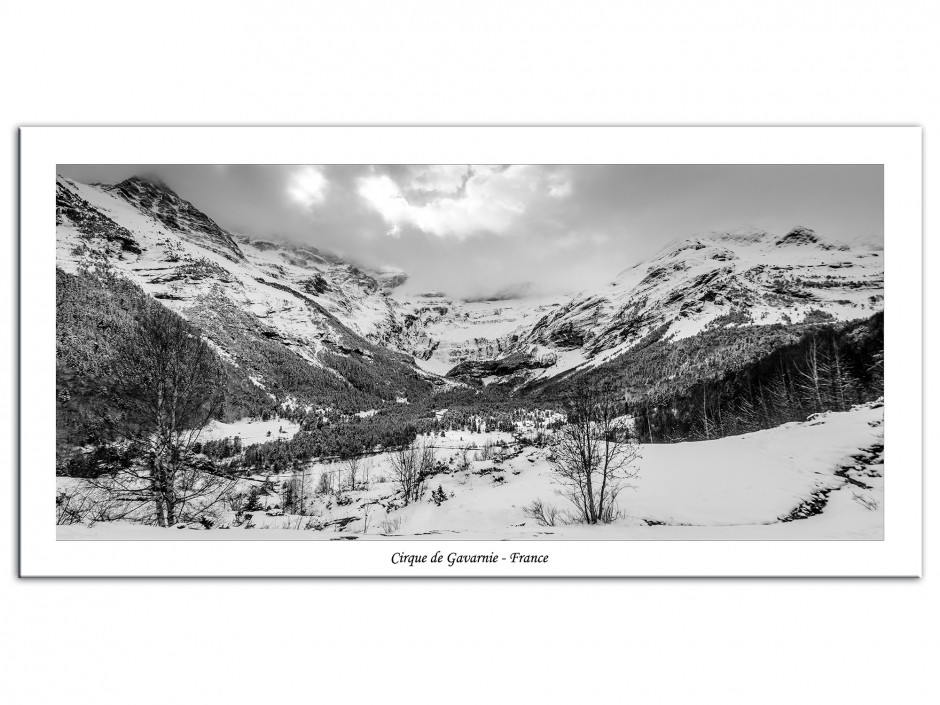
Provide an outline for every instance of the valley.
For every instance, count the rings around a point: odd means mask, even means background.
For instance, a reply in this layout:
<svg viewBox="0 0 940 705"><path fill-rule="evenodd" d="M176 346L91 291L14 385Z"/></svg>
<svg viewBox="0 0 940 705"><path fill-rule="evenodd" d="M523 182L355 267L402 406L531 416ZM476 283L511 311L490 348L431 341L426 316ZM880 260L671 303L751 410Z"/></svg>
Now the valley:
<svg viewBox="0 0 940 705"><path fill-rule="evenodd" d="M114 431L129 426L137 388L113 373L142 322L162 311L204 346L220 382L205 426L187 430L186 452L203 474L197 500L179 506L174 538L205 532L222 539L257 531L272 539L290 531L304 538L452 537L457 538L716 538L876 538L883 523L883 452L871 482L846 474L847 458L882 445L884 254L880 244L832 242L802 225L777 234L751 227L690 236L667 244L658 253L583 291L467 298L409 289L407 272L358 266L310 245L228 231L162 183L136 177L108 186L57 178L57 500L60 538L129 537L152 531L149 503L127 504L147 488L115 500L105 484L141 462L138 446L148 438ZM570 402L584 389L607 389L622 425L616 434L639 447L639 459L610 519L593 528L566 516L551 455L573 418ZM397 454L406 447L426 454L414 487L395 479ZM559 503L558 521L544 526L525 508L535 501Z"/></svg>

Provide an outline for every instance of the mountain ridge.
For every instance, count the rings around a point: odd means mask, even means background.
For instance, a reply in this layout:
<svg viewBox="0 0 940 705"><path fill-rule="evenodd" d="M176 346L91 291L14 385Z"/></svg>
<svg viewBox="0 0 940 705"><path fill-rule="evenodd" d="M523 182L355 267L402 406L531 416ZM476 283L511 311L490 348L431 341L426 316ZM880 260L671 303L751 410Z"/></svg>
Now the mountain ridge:
<svg viewBox="0 0 940 705"><path fill-rule="evenodd" d="M485 324L487 311L478 311L472 346L461 347L447 337L446 324L439 317L424 327L439 334L428 338L424 355L447 354L456 365L475 360L481 363L507 356L529 355L532 360L554 354L556 361L528 378L549 377L584 366L594 366L628 350L653 331L664 328L663 336L679 339L694 335L713 325L731 326L762 325L824 319L839 321L863 318L883 309L883 253L869 243L854 246L825 239L804 226L796 226L782 235L751 227L709 233L667 243L656 255L621 271L610 283L543 302L543 309L535 316L525 300L501 301L499 308L520 312L521 324L513 330ZM453 301L441 296L436 306L454 305ZM451 327L462 324L457 317Z"/></svg>
<svg viewBox="0 0 940 705"><path fill-rule="evenodd" d="M462 300L439 294L407 295L397 290L408 276L402 272L369 272L313 247L238 234L227 231L165 185L137 176L113 185L86 185L57 177L57 261L68 270L91 256L103 259L178 313L205 309L206 300L225 301L252 317L259 336L280 342L310 365L323 365L322 354L377 347L412 358L416 377L437 385L506 383L514 386L601 364L623 353L656 330L668 339L681 339L713 327L861 318L883 308L883 256L876 246L835 243L800 225L778 235L753 226L705 233L669 243L650 258L621 271L612 281L572 294Z"/></svg>

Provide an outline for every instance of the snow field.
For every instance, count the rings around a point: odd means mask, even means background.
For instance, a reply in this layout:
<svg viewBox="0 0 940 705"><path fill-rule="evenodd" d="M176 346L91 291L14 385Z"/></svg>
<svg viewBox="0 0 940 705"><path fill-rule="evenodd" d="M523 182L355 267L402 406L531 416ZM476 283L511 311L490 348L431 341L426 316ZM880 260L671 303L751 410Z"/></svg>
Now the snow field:
<svg viewBox="0 0 940 705"><path fill-rule="evenodd" d="M277 418L266 420L244 418L233 422L223 423L213 419L200 433L199 441L217 440L229 437L233 438L237 436L241 438L243 446L262 443L272 440L289 440L299 431L300 425L287 419Z"/></svg>
<svg viewBox="0 0 940 705"><path fill-rule="evenodd" d="M884 533L884 493L883 458L876 455L869 465L852 457L883 442L883 407L870 405L847 412L822 414L812 420L719 440L642 446L636 476L618 499L624 517L608 525L576 525L540 526L524 515L523 507L538 498L566 510L566 500L558 495L545 448L508 447L505 461L475 459L475 451L469 450L470 468L460 471L461 448L474 443L479 449L487 442L511 441L509 434L452 432L426 439L435 445L435 456L446 468L427 480L423 499L405 507L394 481L390 453L364 457L359 470L360 487L344 490L344 504L337 501L335 486L337 476L348 486L348 472L344 463L313 463L304 470L309 516L270 516L262 511L253 514L252 538L313 540L352 537L360 539L642 539L719 540L772 539L810 540L859 539L881 540ZM245 538L246 529L200 531L155 529L119 523L57 527L59 539L128 538ZM820 513L804 519L781 522L791 511L823 494L825 501ZM335 492L316 494L323 475L329 478ZM446 499L438 506L429 496L440 487ZM277 493L263 498L269 508L281 500ZM290 477L272 477L276 485ZM302 530L309 525L320 530Z"/></svg>

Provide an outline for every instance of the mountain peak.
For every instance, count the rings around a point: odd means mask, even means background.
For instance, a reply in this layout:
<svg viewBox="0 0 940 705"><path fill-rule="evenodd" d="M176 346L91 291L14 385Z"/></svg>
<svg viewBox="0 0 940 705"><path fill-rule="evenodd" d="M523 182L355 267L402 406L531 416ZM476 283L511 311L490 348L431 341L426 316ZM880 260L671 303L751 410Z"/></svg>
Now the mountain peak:
<svg viewBox="0 0 940 705"><path fill-rule="evenodd" d="M765 230L749 224L732 229L726 230L713 230L689 236L680 236L671 240L659 250L659 254L672 255L691 249L701 249L708 246L715 245L731 247L738 246L751 246L766 243L772 236Z"/></svg>
<svg viewBox="0 0 940 705"><path fill-rule="evenodd" d="M166 182L158 176L152 174L146 175L141 174L139 175L135 175L126 179L122 183L130 183L143 184L160 188L168 191L168 188Z"/></svg>
<svg viewBox="0 0 940 705"><path fill-rule="evenodd" d="M171 230L197 237L221 249L227 255L243 260L244 256L229 233L221 228L214 220L174 192L158 177L136 175L104 189L135 207L143 213L151 216Z"/></svg>
<svg viewBox="0 0 940 705"><path fill-rule="evenodd" d="M131 197L137 199L144 194L148 194L152 196L165 196L173 200L182 200L163 180L154 175L135 175L115 184L108 186L104 186L104 190L111 191L126 198Z"/></svg>
<svg viewBox="0 0 940 705"><path fill-rule="evenodd" d="M801 246L813 246L826 250L838 249L844 250L849 248L842 243L825 239L817 234L815 230L801 225L797 225L781 236L771 233L764 229L752 226L744 226L730 230L713 230L701 235L695 236L684 241L679 249L714 244L723 245L733 249L737 246L759 246L763 248L774 247Z"/></svg>
<svg viewBox="0 0 940 705"><path fill-rule="evenodd" d="M791 245L810 245L819 244L821 240L814 230L801 226L796 226L774 244L778 246Z"/></svg>
<svg viewBox="0 0 940 705"><path fill-rule="evenodd" d="M705 239L715 242L748 245L763 243L768 239L769 233L764 229L749 225L745 225L731 230L712 230L700 238Z"/></svg>

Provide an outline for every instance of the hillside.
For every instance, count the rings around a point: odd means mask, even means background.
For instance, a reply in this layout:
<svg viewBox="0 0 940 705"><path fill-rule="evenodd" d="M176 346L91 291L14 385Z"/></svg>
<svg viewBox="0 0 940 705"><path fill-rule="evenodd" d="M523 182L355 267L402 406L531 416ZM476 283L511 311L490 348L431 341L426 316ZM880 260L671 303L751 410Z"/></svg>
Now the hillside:
<svg viewBox="0 0 940 705"><path fill-rule="evenodd" d="M57 285L60 341L90 336L98 341L99 358L107 355L109 336L121 334L115 320L133 315L134 307L126 302L148 296L196 325L227 367L230 384L227 417L315 410L353 412L425 397L441 381L416 367L411 357L374 343L393 327L392 305L382 287L388 283L355 267L310 249L228 233L203 213L164 186L133 177L114 186L86 186L60 177L57 182ZM60 378L60 394L68 395L70 387L81 383L80 375L64 370Z"/></svg>

